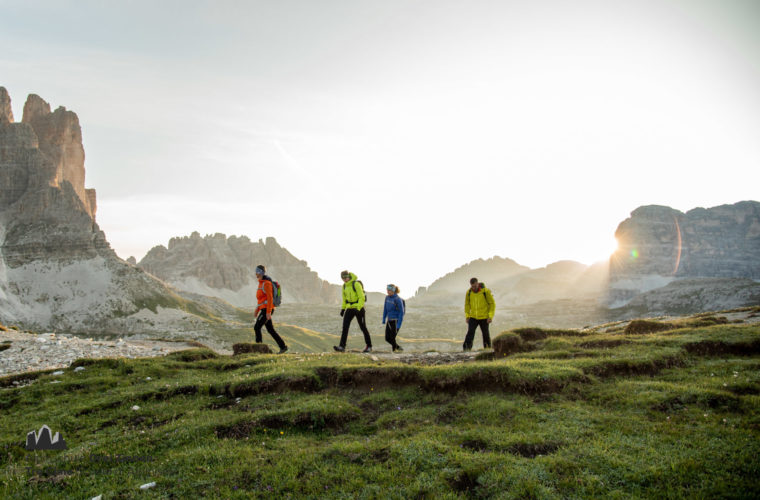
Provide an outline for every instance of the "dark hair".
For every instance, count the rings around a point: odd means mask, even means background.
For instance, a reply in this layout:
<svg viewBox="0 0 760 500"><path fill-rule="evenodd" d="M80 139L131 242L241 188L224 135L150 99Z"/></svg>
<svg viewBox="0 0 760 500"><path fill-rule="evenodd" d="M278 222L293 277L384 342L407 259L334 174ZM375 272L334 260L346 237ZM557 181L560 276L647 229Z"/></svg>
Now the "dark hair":
<svg viewBox="0 0 760 500"><path fill-rule="evenodd" d="M260 268L262 270L262 274L265 273L266 273L266 269L264 265L259 264L259 265L256 266L257 271Z"/></svg>
<svg viewBox="0 0 760 500"><path fill-rule="evenodd" d="M470 279L470 283L471 285L477 283L478 281L478 279L474 277Z"/></svg>

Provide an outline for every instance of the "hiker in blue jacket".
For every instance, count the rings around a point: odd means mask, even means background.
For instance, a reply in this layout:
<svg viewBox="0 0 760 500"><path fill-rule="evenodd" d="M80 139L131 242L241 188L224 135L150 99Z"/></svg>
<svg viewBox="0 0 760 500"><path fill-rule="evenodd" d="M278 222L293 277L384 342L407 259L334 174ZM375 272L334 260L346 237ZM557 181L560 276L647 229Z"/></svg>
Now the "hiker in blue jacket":
<svg viewBox="0 0 760 500"><path fill-rule="evenodd" d="M405 313L405 305L404 300L398 296L399 288L392 284L387 284L387 295L385 299L382 322L386 325L385 336L386 341L391 344L393 352L403 351L396 341L396 337L401 327Z"/></svg>

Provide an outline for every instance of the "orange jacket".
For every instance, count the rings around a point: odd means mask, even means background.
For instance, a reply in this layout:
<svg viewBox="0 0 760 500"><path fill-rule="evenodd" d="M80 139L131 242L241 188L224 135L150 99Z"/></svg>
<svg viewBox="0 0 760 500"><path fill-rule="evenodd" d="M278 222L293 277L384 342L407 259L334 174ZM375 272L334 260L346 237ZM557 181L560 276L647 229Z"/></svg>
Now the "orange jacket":
<svg viewBox="0 0 760 500"><path fill-rule="evenodd" d="M263 279L260 279L258 288L256 294L258 305L255 314L257 316L262 309L266 309L267 313L270 314L274 311L273 289L273 285L271 281Z"/></svg>

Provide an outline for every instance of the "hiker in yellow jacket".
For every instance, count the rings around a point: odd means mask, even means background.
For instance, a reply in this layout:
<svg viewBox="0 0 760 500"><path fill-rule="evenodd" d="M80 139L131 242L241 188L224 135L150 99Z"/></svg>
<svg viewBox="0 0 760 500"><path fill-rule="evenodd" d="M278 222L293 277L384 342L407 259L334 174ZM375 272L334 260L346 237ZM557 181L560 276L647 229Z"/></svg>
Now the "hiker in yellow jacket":
<svg viewBox="0 0 760 500"><path fill-rule="evenodd" d="M341 272L341 278L344 283L342 290L342 306L340 314L343 318L342 332L339 346L333 346L335 351L340 352L345 352L350 324L355 316L359 326L364 336L365 346L363 353L368 353L372 351L372 344L370 334L367 328L364 305L366 298L362 283L358 281L356 275L346 270Z"/></svg>
<svg viewBox="0 0 760 500"><path fill-rule="evenodd" d="M463 350L466 352L472 349L476 328L480 326L483 338L483 342L484 348L491 348L491 342L489 330L489 325L493 319L495 311L495 303L491 291L484 286L484 284L479 282L477 278L470 279L470 287L467 291L465 301L465 311L466 321L468 328L463 346Z"/></svg>

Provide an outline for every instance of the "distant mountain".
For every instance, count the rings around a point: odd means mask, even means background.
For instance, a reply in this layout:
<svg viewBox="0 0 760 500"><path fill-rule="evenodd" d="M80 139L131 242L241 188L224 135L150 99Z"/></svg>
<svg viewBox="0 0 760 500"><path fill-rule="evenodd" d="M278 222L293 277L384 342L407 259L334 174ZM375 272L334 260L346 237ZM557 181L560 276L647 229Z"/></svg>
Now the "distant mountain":
<svg viewBox="0 0 760 500"><path fill-rule="evenodd" d="M228 236L219 233L202 237L197 231L188 236L172 238L167 247L159 246L153 247L137 265L143 269L180 290L220 298L236 306L249 308L256 304L255 294L258 287L258 282L254 271L257 264L266 265L268 275L282 284L283 302L334 304L339 303L340 287L323 280L307 266L307 262L296 258L271 237L254 242L245 236Z"/></svg>
<svg viewBox="0 0 760 500"><path fill-rule="evenodd" d="M0 322L36 329L107 333L160 331L164 336L173 332L192 332L196 338L220 321L218 311L212 314L207 308L182 297L158 279L118 258L95 221L96 207L95 190L85 188L84 152L80 125L76 114L61 107L52 112L48 103L34 94L27 98L21 123L15 123L6 89L0 86ZM230 306L226 306L231 316L237 314Z"/></svg>
<svg viewBox="0 0 760 500"><path fill-rule="evenodd" d="M469 280L473 277L477 277L481 281L486 282L487 286L491 287L492 283L503 280L530 270L528 267L522 266L510 259L495 256L489 259L477 259L459 267L436 280L427 287L419 287L414 297L410 299L413 303L423 305L450 304L454 302L458 303L464 300L463 295L469 286Z"/></svg>
<svg viewBox="0 0 760 500"><path fill-rule="evenodd" d="M510 259L495 257L485 260L479 259L464 265L434 282L428 287L421 287L411 300L413 304L426 305L462 305L470 278L476 277L492 291L498 307L506 307L537 303L543 301L570 298L585 298L596 300L605 293L607 284L607 264L598 264L590 267L573 261L561 261L539 269L532 269L521 265Z"/></svg>
<svg viewBox="0 0 760 500"><path fill-rule="evenodd" d="M674 281L695 278L713 278L736 279L737 289L744 289L744 279L760 280L760 203L753 201L744 201L731 205L724 205L707 209L696 208L685 213L663 206L642 206L632 212L630 218L620 223L615 235L618 241L618 249L610 260L610 284L609 303L613 308L625 305L639 294L665 286ZM722 288L726 294L729 281L723 280ZM713 281L703 281L704 286L710 287Z"/></svg>

